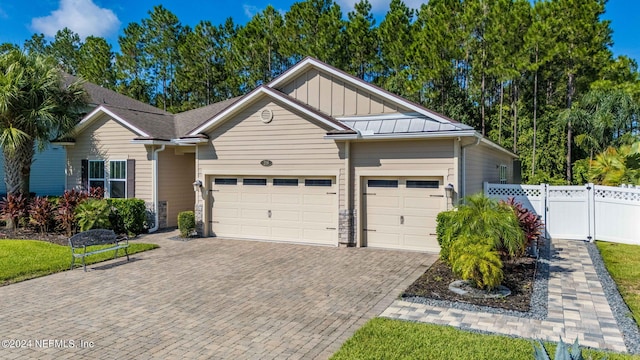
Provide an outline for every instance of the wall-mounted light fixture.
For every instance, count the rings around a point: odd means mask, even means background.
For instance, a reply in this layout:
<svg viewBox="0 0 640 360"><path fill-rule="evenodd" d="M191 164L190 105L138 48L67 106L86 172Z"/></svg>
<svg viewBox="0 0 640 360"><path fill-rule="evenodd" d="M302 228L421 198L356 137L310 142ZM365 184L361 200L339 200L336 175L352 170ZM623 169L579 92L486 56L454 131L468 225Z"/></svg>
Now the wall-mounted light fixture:
<svg viewBox="0 0 640 360"><path fill-rule="evenodd" d="M447 200L447 210L449 210L449 206L450 200L447 199L453 199L454 189L454 185L450 183L446 185L444 189L445 189L446 196Z"/></svg>
<svg viewBox="0 0 640 360"><path fill-rule="evenodd" d="M192 185L193 185L194 191L194 192L198 192L203 186L203 184L201 180L198 180L194 181Z"/></svg>

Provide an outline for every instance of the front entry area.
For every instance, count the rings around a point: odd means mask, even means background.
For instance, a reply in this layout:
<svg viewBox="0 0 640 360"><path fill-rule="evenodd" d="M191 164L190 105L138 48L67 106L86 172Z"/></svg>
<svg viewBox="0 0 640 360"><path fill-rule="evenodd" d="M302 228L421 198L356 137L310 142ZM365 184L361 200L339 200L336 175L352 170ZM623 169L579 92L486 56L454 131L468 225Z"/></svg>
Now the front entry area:
<svg viewBox="0 0 640 360"><path fill-rule="evenodd" d="M209 185L211 208L210 228L212 236L328 245L338 245L338 209L338 197L335 177L243 176L225 176L211 176Z"/></svg>
<svg viewBox="0 0 640 360"><path fill-rule="evenodd" d="M436 235L436 217L439 212L446 210L446 198L442 177L373 177L364 179L361 185L363 206L363 235L365 245L369 247L435 252L440 251Z"/></svg>

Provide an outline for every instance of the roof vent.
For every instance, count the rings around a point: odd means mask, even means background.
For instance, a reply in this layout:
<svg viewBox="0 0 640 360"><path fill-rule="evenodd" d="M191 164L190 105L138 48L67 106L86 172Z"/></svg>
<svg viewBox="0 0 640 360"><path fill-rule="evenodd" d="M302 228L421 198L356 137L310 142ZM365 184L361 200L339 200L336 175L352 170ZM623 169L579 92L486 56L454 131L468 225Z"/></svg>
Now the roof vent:
<svg viewBox="0 0 640 360"><path fill-rule="evenodd" d="M273 111L270 109L263 109L259 114L259 116L262 122L265 123L269 123L272 121L273 117Z"/></svg>

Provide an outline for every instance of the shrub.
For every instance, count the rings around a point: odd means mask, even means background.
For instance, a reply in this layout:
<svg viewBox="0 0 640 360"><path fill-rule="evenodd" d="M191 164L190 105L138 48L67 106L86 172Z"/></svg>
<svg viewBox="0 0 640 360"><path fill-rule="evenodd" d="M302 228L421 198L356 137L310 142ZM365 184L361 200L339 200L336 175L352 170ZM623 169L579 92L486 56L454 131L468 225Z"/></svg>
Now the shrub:
<svg viewBox="0 0 640 360"><path fill-rule="evenodd" d="M30 219L30 223L35 226L38 231L42 233L48 232L50 226L53 218L52 213L53 208L51 203L47 197L37 197L33 198L28 210Z"/></svg>
<svg viewBox="0 0 640 360"><path fill-rule="evenodd" d="M130 198L128 199L107 199L108 202L111 208L111 213L108 220L111 222L111 227L116 233L121 234L125 233L134 236L145 232L147 223L147 219L145 202L142 199Z"/></svg>
<svg viewBox="0 0 640 360"><path fill-rule="evenodd" d="M98 199L103 199L104 197L104 188L100 187L91 187L90 189L89 187L88 196L89 198Z"/></svg>
<svg viewBox="0 0 640 360"><path fill-rule="evenodd" d="M85 231L96 228L108 228L110 225L109 219L110 207L106 200L89 199L77 205L74 212L75 218L80 231Z"/></svg>
<svg viewBox="0 0 640 360"><path fill-rule="evenodd" d="M443 211L438 214L436 220L436 229L437 239L441 249L440 252L440 259L449 265L449 249L451 245L453 239L457 238L457 234L450 232L445 231L451 227L451 222L455 220L455 211Z"/></svg>
<svg viewBox="0 0 640 360"><path fill-rule="evenodd" d="M511 197L505 202L501 202L512 208L519 222L520 227L524 231L527 247L538 239L542 232L544 225L538 216L524 207L521 203L515 202L515 198Z"/></svg>
<svg viewBox="0 0 640 360"><path fill-rule="evenodd" d="M493 244L493 249L501 252L506 255L513 256L519 256L523 254L526 247L524 234L514 213L509 206L502 204L479 193L466 198L465 204L460 205L448 223L448 225L444 230L444 237L445 241L456 241L456 238L463 235L476 235L489 241Z"/></svg>
<svg viewBox="0 0 640 360"><path fill-rule="evenodd" d="M451 245L450 252L450 260L452 271L458 276L465 280L470 280L474 282L475 286L481 289L492 289L500 285L504 277L503 266L499 253L495 250L492 243L486 239L476 235L462 235Z"/></svg>
<svg viewBox="0 0 640 360"><path fill-rule="evenodd" d="M187 237L195 231L195 215L193 211L186 211L178 213L178 226L180 233L182 237Z"/></svg>
<svg viewBox="0 0 640 360"><path fill-rule="evenodd" d="M25 197L20 193L16 194L8 194L0 203L0 212L3 219L9 225L15 230L19 224L21 219L25 218L27 214L27 201Z"/></svg>

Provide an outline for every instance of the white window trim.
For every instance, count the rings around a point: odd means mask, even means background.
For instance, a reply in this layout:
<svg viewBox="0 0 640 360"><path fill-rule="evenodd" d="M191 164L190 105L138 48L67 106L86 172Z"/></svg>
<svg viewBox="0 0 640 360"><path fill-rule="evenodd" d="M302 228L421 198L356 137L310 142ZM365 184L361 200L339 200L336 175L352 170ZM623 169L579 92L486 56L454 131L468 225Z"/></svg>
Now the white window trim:
<svg viewBox="0 0 640 360"><path fill-rule="evenodd" d="M88 166L87 173L88 183L87 185L90 189L92 181L102 181L103 183L103 188L106 192L106 187L107 173L105 167L106 161L101 159L98 159L94 160L88 160ZM91 167L92 169L91 163L101 162L103 163L104 177L102 178L92 178L91 175Z"/></svg>
<svg viewBox="0 0 640 360"><path fill-rule="evenodd" d="M127 159L110 159L108 162L108 173L105 168L105 174L106 179L105 179L108 184L108 194L105 188L105 196L111 198L111 182L115 181L118 182L124 182L124 197L122 198L127 198L128 191L127 186L127 175L128 171L127 166ZM111 171L111 162L124 162L124 167L125 173L123 179L112 179L110 171ZM107 161L105 161L105 167L107 166Z"/></svg>
<svg viewBox="0 0 640 360"><path fill-rule="evenodd" d="M499 166L499 183L502 184L506 184L507 182L507 165L501 164Z"/></svg>

